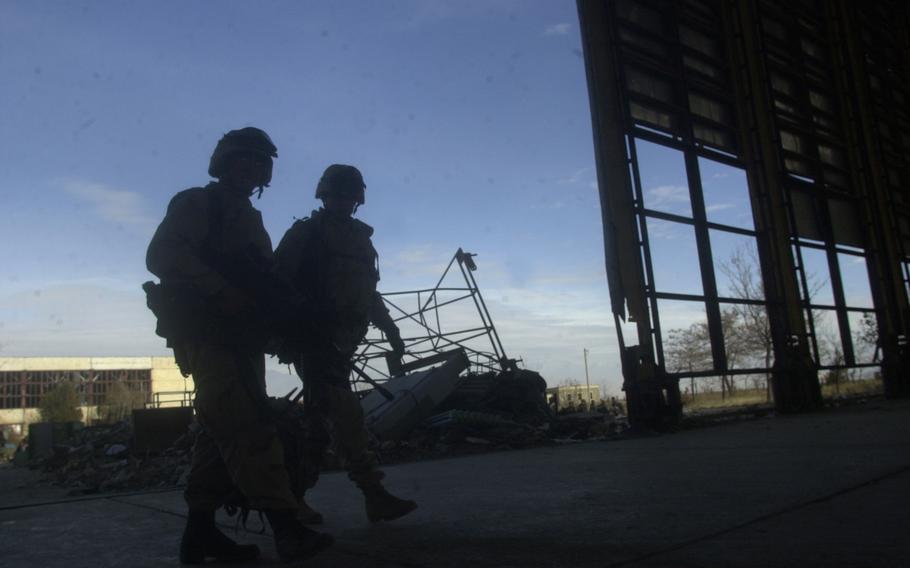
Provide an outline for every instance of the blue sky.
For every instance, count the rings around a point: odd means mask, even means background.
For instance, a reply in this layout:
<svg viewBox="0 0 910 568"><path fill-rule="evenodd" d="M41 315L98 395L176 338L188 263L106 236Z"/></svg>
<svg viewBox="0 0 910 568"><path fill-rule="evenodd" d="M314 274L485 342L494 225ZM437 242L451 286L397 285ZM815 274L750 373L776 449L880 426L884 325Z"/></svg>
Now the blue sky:
<svg viewBox="0 0 910 568"><path fill-rule="evenodd" d="M258 203L274 242L293 221L317 206L312 193L322 170L332 162L357 164L367 180L367 204L357 215L376 228L375 242L381 254L383 291L430 286L458 246L478 254L478 279L509 355L522 358L554 384L566 378L583 380L582 349L588 347L591 378L618 393L619 371L606 287L586 85L574 2L477 1L443 2L414 0L386 2L4 2L0 7L0 71L3 77L0 153L0 198L7 221L0 226L0 352L4 355L140 355L165 353L138 285L149 277L144 268L144 249L171 196L180 189L207 182L206 165L215 141L229 129L255 124L269 132L280 149L272 185Z"/></svg>
<svg viewBox="0 0 910 568"><path fill-rule="evenodd" d="M574 1L475 0L471 1L398 0L394 1L270 2L73 2L8 1L0 4L0 109L0 202L6 215L0 231L0 355L143 355L167 353L138 286L146 279L144 249L169 200L179 189L207 183L207 163L217 138L230 129L253 124L268 131L280 149L272 186L256 204L275 243L289 225L319 205L312 196L320 173L331 163L352 163L364 171L368 200L357 216L376 228L374 241L381 255L382 291L430 287L458 246L478 254L476 275L508 355L522 359L554 385L565 379L584 380L582 349L588 348L591 379L618 395L621 378L604 272L602 233L585 74ZM648 219L658 290L701 294L694 235L691 225ZM680 153L641 141L637 143L645 207L691 217L686 175ZM699 163L708 220L752 228L743 172L702 159ZM844 257L842 266L849 305L869 305L868 283L862 258ZM660 311L664 332L704 319L704 306L693 302L664 302ZM750 239L711 230L716 263L749 244ZM286 391L296 381L276 365L269 366L272 392ZM827 262L810 253L805 260L809 273L826 275ZM822 304L831 284L821 275L817 296ZM720 292L727 284L719 271Z"/></svg>

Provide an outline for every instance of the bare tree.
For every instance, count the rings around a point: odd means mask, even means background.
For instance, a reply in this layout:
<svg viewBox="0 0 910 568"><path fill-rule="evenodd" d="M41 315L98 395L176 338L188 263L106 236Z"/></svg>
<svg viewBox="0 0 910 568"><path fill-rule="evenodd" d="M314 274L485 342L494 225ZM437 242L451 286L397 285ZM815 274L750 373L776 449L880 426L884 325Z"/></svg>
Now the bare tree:
<svg viewBox="0 0 910 568"><path fill-rule="evenodd" d="M748 359L759 359L763 368L770 369L773 350L771 331L766 308L760 304L741 304L737 303L725 308L725 312L730 312L732 320L724 329L728 351L732 337L740 353L739 362L744 362ZM728 278L731 296L739 299L762 301L766 298L762 278L756 269L758 265L757 253L752 249L738 248L727 261L720 264L720 270ZM770 379L770 371L765 372L766 399L770 402L771 398Z"/></svg>
<svg viewBox="0 0 910 568"><path fill-rule="evenodd" d="M664 345L665 361L668 372L689 372L700 369L711 367L712 363L708 337L708 330L705 322L697 322L684 329L670 329ZM696 382L693 377L690 381L690 390L693 397L697 394Z"/></svg>
<svg viewBox="0 0 910 568"><path fill-rule="evenodd" d="M773 342L767 308L762 304L735 303L724 309L735 314L734 321L724 327L728 352L730 351L731 337L740 353L738 361L749 366L759 366L765 369L764 383L767 402L771 401L771 383L770 370L773 354ZM720 270L728 279L730 296L738 299L765 302L766 296L763 281L758 268L760 266L757 251L753 248L740 247L735 250L728 260L720 263ZM825 282L812 273L807 276L810 297L818 292ZM824 312L813 309L811 316L819 327L824 318ZM734 360L730 360L729 352L728 359L733 367ZM825 344L821 341L820 348Z"/></svg>
<svg viewBox="0 0 910 568"><path fill-rule="evenodd" d="M728 278L729 297L756 303L732 303L724 305L721 316L727 365L729 369L756 367L766 369L763 381L758 377L753 378L753 384L757 387L764 385L767 401L772 401L770 370L773 356L773 343L768 313L765 304L766 296L759 268L759 260L755 248L740 247L725 261L720 263L718 270ZM668 333L664 346L666 367L669 372L689 372L713 367L708 328L706 322L696 322L685 328L672 329ZM722 397L735 390L735 383L730 375L720 375ZM813 275L808 275L811 296L824 285ZM813 311L812 315L818 328L825 317L822 311ZM818 347L827 349L827 343L820 341ZM695 393L695 385L693 380L691 392Z"/></svg>
<svg viewBox="0 0 910 568"><path fill-rule="evenodd" d="M860 323L859 329L853 330L854 339L854 343L862 353L867 354L871 350L873 355L868 361L875 362L879 362L881 351L877 322L874 314L870 313L863 313Z"/></svg>

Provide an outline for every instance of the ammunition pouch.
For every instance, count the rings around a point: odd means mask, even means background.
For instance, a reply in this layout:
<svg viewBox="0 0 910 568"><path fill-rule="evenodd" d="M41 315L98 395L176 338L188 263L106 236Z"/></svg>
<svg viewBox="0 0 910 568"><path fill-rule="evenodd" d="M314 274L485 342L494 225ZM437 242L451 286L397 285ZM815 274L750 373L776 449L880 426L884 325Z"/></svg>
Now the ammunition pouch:
<svg viewBox="0 0 910 568"><path fill-rule="evenodd" d="M166 339L170 342L178 342L186 340L200 338L206 330L206 317L205 300L197 293L190 288L165 285L149 281L144 283L142 287L146 294L147 305L157 319L156 334Z"/></svg>
<svg viewBox="0 0 910 568"><path fill-rule="evenodd" d="M168 340L168 345L174 348L184 342L198 342L231 345L241 345L258 348L263 347L268 339L269 332L262 318L250 313L245 317L227 317L219 314L212 306L210 301L195 290L189 287L147 282L143 284L147 299L147 305L157 318L156 334Z"/></svg>

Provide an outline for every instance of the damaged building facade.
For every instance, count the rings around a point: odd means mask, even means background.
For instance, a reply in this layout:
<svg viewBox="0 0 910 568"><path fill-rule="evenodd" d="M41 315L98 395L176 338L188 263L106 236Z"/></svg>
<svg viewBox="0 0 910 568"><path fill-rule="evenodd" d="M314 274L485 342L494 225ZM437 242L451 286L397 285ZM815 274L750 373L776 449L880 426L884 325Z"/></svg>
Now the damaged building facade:
<svg viewBox="0 0 910 568"><path fill-rule="evenodd" d="M130 391L143 393L145 405L163 406L186 405L193 388L192 378L182 377L173 357L0 357L0 427L14 429L20 432L29 424L40 421L39 406L41 398L62 381L71 381L82 403L81 408L85 422L90 423L98 417L99 408L108 402L108 394L114 384L123 383Z"/></svg>
<svg viewBox="0 0 910 568"><path fill-rule="evenodd" d="M910 91L910 8L906 2L884 0L860 3L848 1L578 0L591 107L611 303L618 332L630 421L655 428L675 423L681 415L680 382L719 380L723 386L740 376L768 381L768 393L779 412L811 410L823 404L819 378L847 373L877 378L886 397L910 396L910 300ZM752 335L737 332L752 324Z"/></svg>
<svg viewBox="0 0 910 568"><path fill-rule="evenodd" d="M556 411L577 409L582 410L587 410L597 405L601 400L600 385L560 385L555 387L546 388L546 397L548 405Z"/></svg>

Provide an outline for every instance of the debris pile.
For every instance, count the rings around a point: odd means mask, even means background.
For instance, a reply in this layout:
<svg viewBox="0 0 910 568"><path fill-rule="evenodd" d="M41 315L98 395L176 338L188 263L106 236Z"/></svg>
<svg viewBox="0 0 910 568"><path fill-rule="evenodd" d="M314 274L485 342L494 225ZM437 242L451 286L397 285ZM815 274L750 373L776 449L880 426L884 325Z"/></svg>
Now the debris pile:
<svg viewBox="0 0 910 568"><path fill-rule="evenodd" d="M433 358L439 365L394 377L366 393L361 400L366 423L372 435L374 447L386 464L594 440L607 440L619 437L629 427L619 407L603 405L601 412L589 412L554 416L546 403L546 382L539 374L510 365L503 371L478 374L465 373L469 363L463 350L457 349ZM152 446L141 443L144 420L160 431L162 420L145 420L143 413L134 413L133 421L76 429L64 443L55 442L51 452L29 464L48 473L56 484L71 488L70 495L117 491L129 491L176 487L185 484L189 472L192 445L199 427L195 423L181 435L178 429L170 439L176 442L161 451L149 450ZM336 470L340 465L331 450L323 465ZM305 428L296 434L303 445L309 444ZM299 413L305 413L304 407L295 407ZM287 397L284 404L295 404ZM305 419L290 424L304 424Z"/></svg>
<svg viewBox="0 0 910 568"><path fill-rule="evenodd" d="M434 288L389 294L382 298L399 323L413 326L407 338L407 361L390 359L386 339L364 339L353 362L352 383L372 385L371 389L360 392L365 423L384 462L389 463L465 455L474 453L617 438L629 427L621 407L603 404L599 411L556 416L546 403L546 381L536 372L518 368L518 360L507 358L472 272L478 270L472 254L458 249ZM193 420L190 408L140 409L133 412L132 421L77 430L66 443L46 442L54 451L31 464L51 474L58 483L72 488L74 494L174 487L185 483L189 470L191 450L198 426L186 426ZM324 445L308 435L298 415L292 420L279 421L279 432L285 424L284 438L321 451ZM450 309L458 303L468 308L464 318L441 317L441 308ZM461 274L463 285L448 283L447 275ZM338 464L330 449L324 464ZM375 365L384 360L388 374ZM295 404L288 394L284 404ZM478 325L471 324L471 311Z"/></svg>
<svg viewBox="0 0 910 568"><path fill-rule="evenodd" d="M71 488L70 495L79 495L113 491L123 491L175 487L184 483L189 467L191 450L195 435L193 428L178 439L171 447L157 455L137 455L131 451L132 429L128 420L113 424L87 427L77 431L66 443L54 445L51 455L30 462L29 467L46 472L54 483Z"/></svg>
<svg viewBox="0 0 910 568"><path fill-rule="evenodd" d="M403 377L392 378L382 385L392 398L383 401L375 391L364 397L363 406L373 424L386 427L372 430L384 463L392 463L577 442L588 440L606 440L618 438L628 429L628 423L620 408L603 406L602 411L554 416L545 400L546 381L534 371L513 368L499 373L467 374L453 383L443 370L461 356L457 352L435 372L424 372L417 381ZM382 413L394 414L394 402L400 399L427 400L421 393L438 390L450 386L447 396L430 408L413 405L412 414L421 413L427 416L416 424L412 419L393 424Z"/></svg>
<svg viewBox="0 0 910 568"><path fill-rule="evenodd" d="M502 375L467 375L458 380L450 393L433 406L408 405L410 415L400 423L407 425L389 430L394 436L374 436L373 443L384 463L398 463L516 449L572 443L588 440L607 440L619 438L629 427L625 417L612 407L605 407L604 411L553 416L544 401L545 381L537 374L523 369ZM189 471L191 450L198 428L195 424L170 447L158 454L136 451L134 431L129 420L112 424L86 427L78 430L64 443L54 444L52 453L30 462L29 467L45 472L53 483L70 488L70 495L171 488L184 485ZM394 400L412 398L414 394L407 390L396 390L395 381L385 384ZM325 464L329 470L340 466L331 451ZM417 421L413 417L414 412L425 416ZM423 378L433 382L432 372Z"/></svg>

